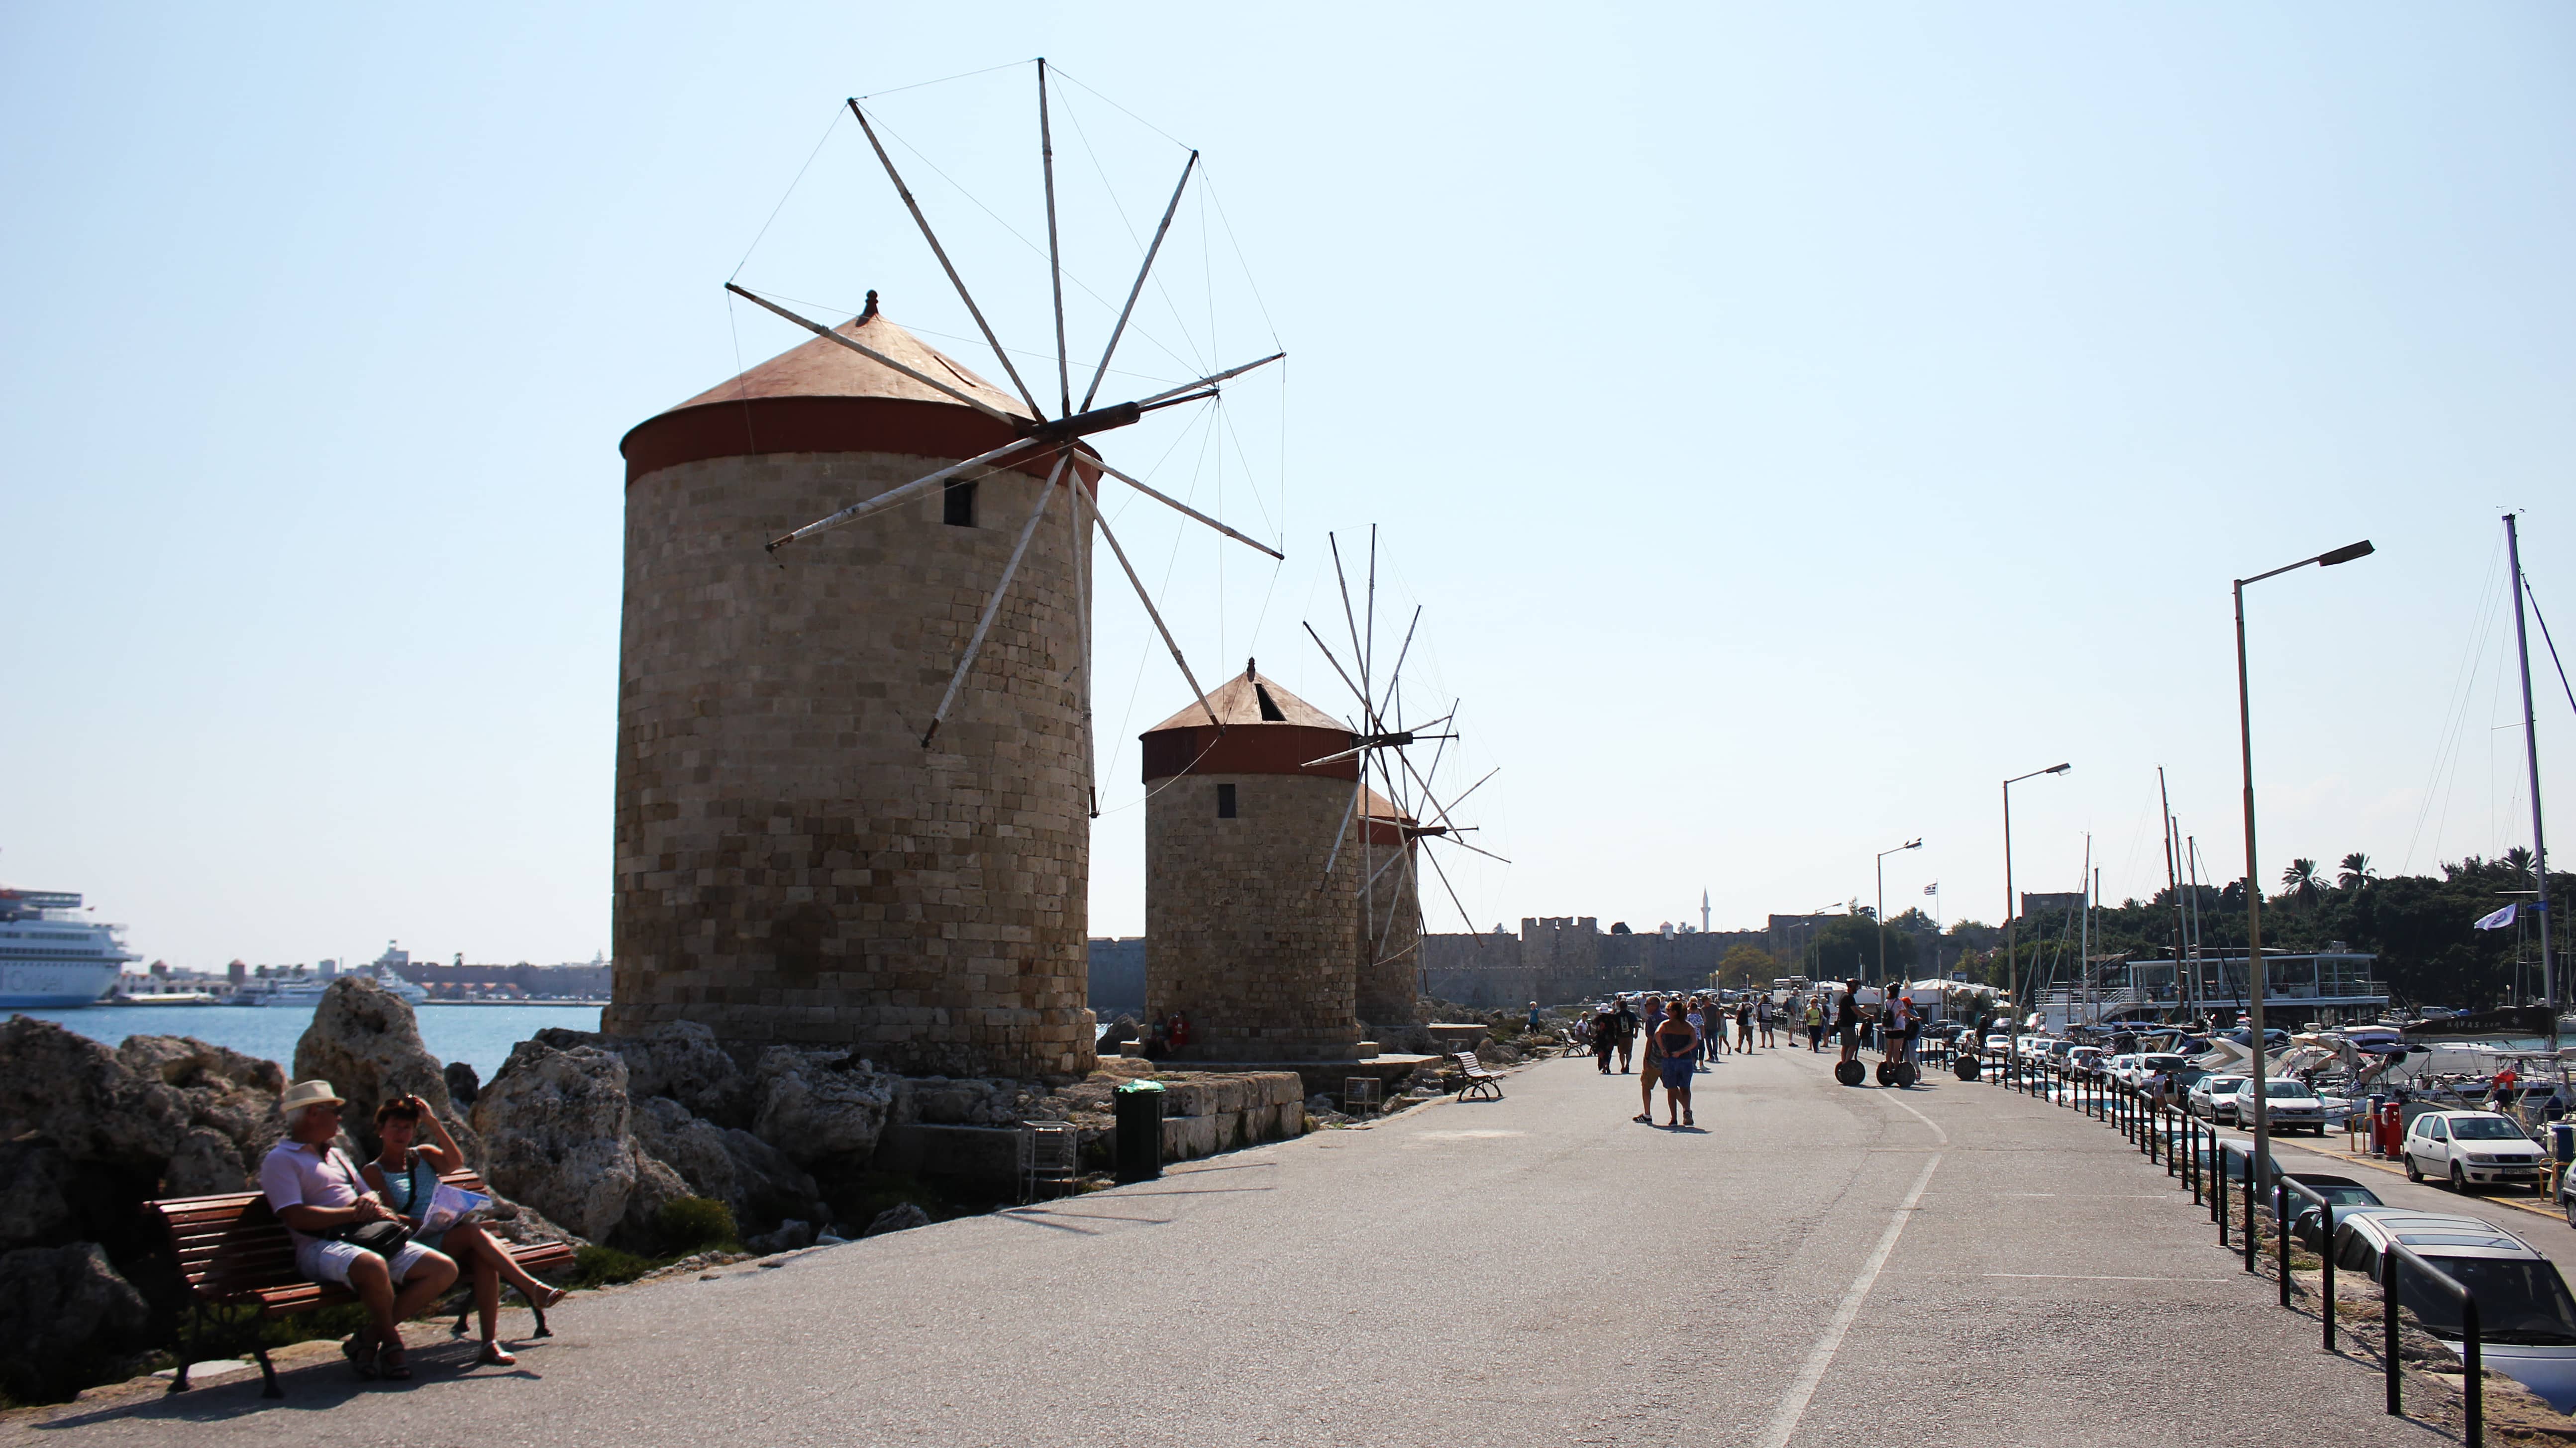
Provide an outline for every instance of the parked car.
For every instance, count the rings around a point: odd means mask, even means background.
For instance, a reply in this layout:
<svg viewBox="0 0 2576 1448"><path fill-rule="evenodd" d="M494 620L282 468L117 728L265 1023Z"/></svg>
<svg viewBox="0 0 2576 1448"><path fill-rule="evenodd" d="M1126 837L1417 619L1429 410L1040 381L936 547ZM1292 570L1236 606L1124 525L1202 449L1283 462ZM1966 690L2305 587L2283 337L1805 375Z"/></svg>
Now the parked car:
<svg viewBox="0 0 2576 1448"><path fill-rule="evenodd" d="M2523 1240L2482 1220L2461 1216L2391 1211L2357 1211L2338 1226L2335 1258L2338 1269L2363 1272L2384 1284L2388 1243L2402 1244L2466 1287L2478 1302L2483 1365L2516 1379L2563 1413L2576 1408L2576 1302L2554 1264ZM2464 1355L2462 1315L2455 1299L2413 1271L2400 1272L2399 1303L2456 1354Z"/></svg>
<svg viewBox="0 0 2576 1448"><path fill-rule="evenodd" d="M2089 1070L2098 1067L2103 1059L2103 1053L2099 1048L2091 1046L2074 1046L2065 1053L2066 1064L2078 1070Z"/></svg>
<svg viewBox="0 0 2576 1448"><path fill-rule="evenodd" d="M2366 1187L2347 1177L2321 1173L2289 1172L2283 1174L2325 1197L2332 1208L2334 1225L2339 1226L2354 1211L2385 1207L2384 1203ZM2320 1210L2304 1198L2291 1193L2292 1237L2295 1242L2321 1252L2333 1233L2320 1225Z"/></svg>
<svg viewBox="0 0 2576 1448"><path fill-rule="evenodd" d="M2327 1130L2327 1108L2310 1086L2293 1078L2268 1078L2263 1084L2266 1113L2271 1131L2284 1133L2298 1129L2311 1129L2321 1138ZM2253 1108L2249 1093L2253 1088L2250 1083L2240 1084L2232 1105L2231 1117L2238 1126L2252 1126Z"/></svg>
<svg viewBox="0 0 2576 1448"><path fill-rule="evenodd" d="M2186 1098L2186 1110L2216 1123L2223 1121L2233 1125L2236 1093L2247 1078L2238 1075L2212 1074L2204 1077L2189 1088Z"/></svg>
<svg viewBox="0 0 2576 1448"><path fill-rule="evenodd" d="M2131 1083L2131 1072L2139 1058L2135 1053L2108 1055L2099 1063L2104 1073L2113 1080L2125 1083Z"/></svg>
<svg viewBox="0 0 2576 1448"><path fill-rule="evenodd" d="M2414 1118L2401 1145L2408 1179L2422 1182L2427 1176L2444 1178L2456 1192L2484 1185L2523 1185L2537 1190L2544 1176L2545 1154L2513 1120L2496 1113L2478 1111L2427 1111Z"/></svg>
<svg viewBox="0 0 2576 1448"><path fill-rule="evenodd" d="M1999 1055L2007 1054L2012 1046L2012 1039L2008 1034L1996 1033L1985 1036L1982 1044L1984 1052Z"/></svg>

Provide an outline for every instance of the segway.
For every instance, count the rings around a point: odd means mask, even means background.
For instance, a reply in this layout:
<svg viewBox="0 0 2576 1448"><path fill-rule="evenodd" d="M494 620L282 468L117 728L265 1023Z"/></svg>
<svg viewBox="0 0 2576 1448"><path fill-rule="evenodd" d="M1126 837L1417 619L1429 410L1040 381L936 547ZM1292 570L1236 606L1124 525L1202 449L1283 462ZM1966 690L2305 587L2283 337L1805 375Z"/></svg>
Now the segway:
<svg viewBox="0 0 2576 1448"><path fill-rule="evenodd" d="M1955 1062L1954 1072L1962 1082L1973 1082L1978 1080L1980 1075L1980 1063L1977 1055L1962 1053Z"/></svg>
<svg viewBox="0 0 2576 1448"><path fill-rule="evenodd" d="M1834 1069L1835 1077L1840 1084L1848 1087L1861 1085L1867 1074L1863 1064L1856 1060L1845 1060L1837 1063Z"/></svg>

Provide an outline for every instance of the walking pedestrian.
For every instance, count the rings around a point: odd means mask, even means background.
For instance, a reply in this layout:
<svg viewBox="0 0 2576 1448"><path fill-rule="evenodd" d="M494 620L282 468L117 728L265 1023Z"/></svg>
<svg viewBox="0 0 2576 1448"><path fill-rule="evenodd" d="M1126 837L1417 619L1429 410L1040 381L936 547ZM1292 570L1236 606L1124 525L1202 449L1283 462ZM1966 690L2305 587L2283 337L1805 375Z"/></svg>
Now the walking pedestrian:
<svg viewBox="0 0 2576 1448"><path fill-rule="evenodd" d="M1753 1006L1749 1000L1738 1002L1735 1012L1736 1046L1740 1052L1749 1053L1752 1048L1753 1020Z"/></svg>
<svg viewBox="0 0 2576 1448"><path fill-rule="evenodd" d="M1765 1048L1776 1048L1773 1030L1775 1018L1775 1004L1767 993L1756 998L1755 1015L1759 1036L1759 1044Z"/></svg>
<svg viewBox="0 0 2576 1448"><path fill-rule="evenodd" d="M1655 1033L1655 1039L1662 1052L1660 1073L1666 1092L1670 1127L1695 1126L1695 1119L1691 1112L1692 1081L1699 1042L1684 1015L1682 1002L1677 999L1668 1006L1666 1018ZM1651 1125L1651 1084L1648 1085L1647 1115L1642 1118Z"/></svg>
<svg viewBox="0 0 2576 1448"><path fill-rule="evenodd" d="M1620 1074L1628 1074L1630 1070L1633 1042L1642 1022L1626 997L1618 997L1618 1009L1614 1019L1614 1036L1620 1064Z"/></svg>
<svg viewBox="0 0 2576 1448"><path fill-rule="evenodd" d="M1611 1060L1617 1043L1617 1024L1615 1014L1607 1003L1599 1007L1589 1026L1590 1042L1600 1074L1611 1074Z"/></svg>
<svg viewBox="0 0 2576 1448"><path fill-rule="evenodd" d="M1694 1066L1703 1070L1708 1056L1705 1034L1707 1022L1702 1000L1694 996L1684 1017L1696 1037L1691 1055Z"/></svg>
<svg viewBox="0 0 2576 1448"><path fill-rule="evenodd" d="M1652 1125L1653 1089L1662 1073L1663 1056L1660 1021L1666 1013L1659 995L1649 994L1644 1001L1644 1020L1659 1023L1645 1030L1640 1046L1641 1113L1633 1120Z"/></svg>
<svg viewBox="0 0 2576 1448"><path fill-rule="evenodd" d="M1817 997L1809 996L1805 1005L1803 1022L1809 1038L1811 1053L1819 1053L1824 1029L1824 1014Z"/></svg>

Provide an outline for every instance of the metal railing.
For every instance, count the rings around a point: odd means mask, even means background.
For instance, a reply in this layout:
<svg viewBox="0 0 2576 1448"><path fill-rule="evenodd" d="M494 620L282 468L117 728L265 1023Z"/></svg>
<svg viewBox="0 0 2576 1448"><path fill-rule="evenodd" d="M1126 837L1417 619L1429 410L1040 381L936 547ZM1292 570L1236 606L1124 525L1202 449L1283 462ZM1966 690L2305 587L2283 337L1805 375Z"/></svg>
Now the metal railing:
<svg viewBox="0 0 2576 1448"><path fill-rule="evenodd" d="M2279 1304L2292 1306L2293 1197L2316 1210L2320 1225L2320 1332L2325 1350L2336 1351L2336 1256L2352 1224L2337 1222L2333 1205L2321 1192L2291 1177L2271 1161L2255 1162L2250 1144L2227 1140L2169 1097L2160 1098L2095 1068L1980 1047L1958 1055L1978 1064L1974 1078L2058 1104L2111 1126L2151 1161L2158 1161L2208 1209L2222 1248L2241 1248L2244 1271L2255 1273L2261 1248L2257 1201L2267 1193L2276 1231L2275 1274ZM2482 1331L2475 1296L2465 1285L2401 1243L2391 1241L2381 1253L2379 1278L2383 1291L2383 1369L2387 1413L2403 1417L2399 1347L2400 1286L2410 1271L2461 1305L2465 1444L2483 1445ZM2231 1240L2230 1181L2240 1183L2241 1219Z"/></svg>

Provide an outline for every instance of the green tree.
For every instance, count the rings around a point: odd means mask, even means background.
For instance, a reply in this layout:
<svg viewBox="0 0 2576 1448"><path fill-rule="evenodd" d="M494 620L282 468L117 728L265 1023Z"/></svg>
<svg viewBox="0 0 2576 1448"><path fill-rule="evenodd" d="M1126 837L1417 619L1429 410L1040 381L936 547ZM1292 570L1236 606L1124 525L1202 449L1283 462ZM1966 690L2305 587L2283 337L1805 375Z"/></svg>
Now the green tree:
<svg viewBox="0 0 2576 1448"><path fill-rule="evenodd" d="M1916 945L1912 935L1891 925L1884 933L1885 959L1880 958L1881 929L1866 912L1834 918L1816 930L1815 975L1818 979L1840 980L1851 978L1877 980L1903 974L1916 958Z"/></svg>
<svg viewBox="0 0 2576 1448"><path fill-rule="evenodd" d="M2359 852L2352 852L2342 858L2337 882L2340 887L2347 890L2357 889L2367 885L2374 876L2369 855Z"/></svg>
<svg viewBox="0 0 2576 1448"><path fill-rule="evenodd" d="M2301 856L2293 860L2283 873L2282 884L2292 897L2305 907L2313 908L2322 893L2323 881L2317 861Z"/></svg>
<svg viewBox="0 0 2576 1448"><path fill-rule="evenodd" d="M1718 983L1728 988L1767 985L1771 981L1789 973L1781 967L1781 961L1767 950L1746 943L1738 943L1730 949L1719 965L1716 972Z"/></svg>

